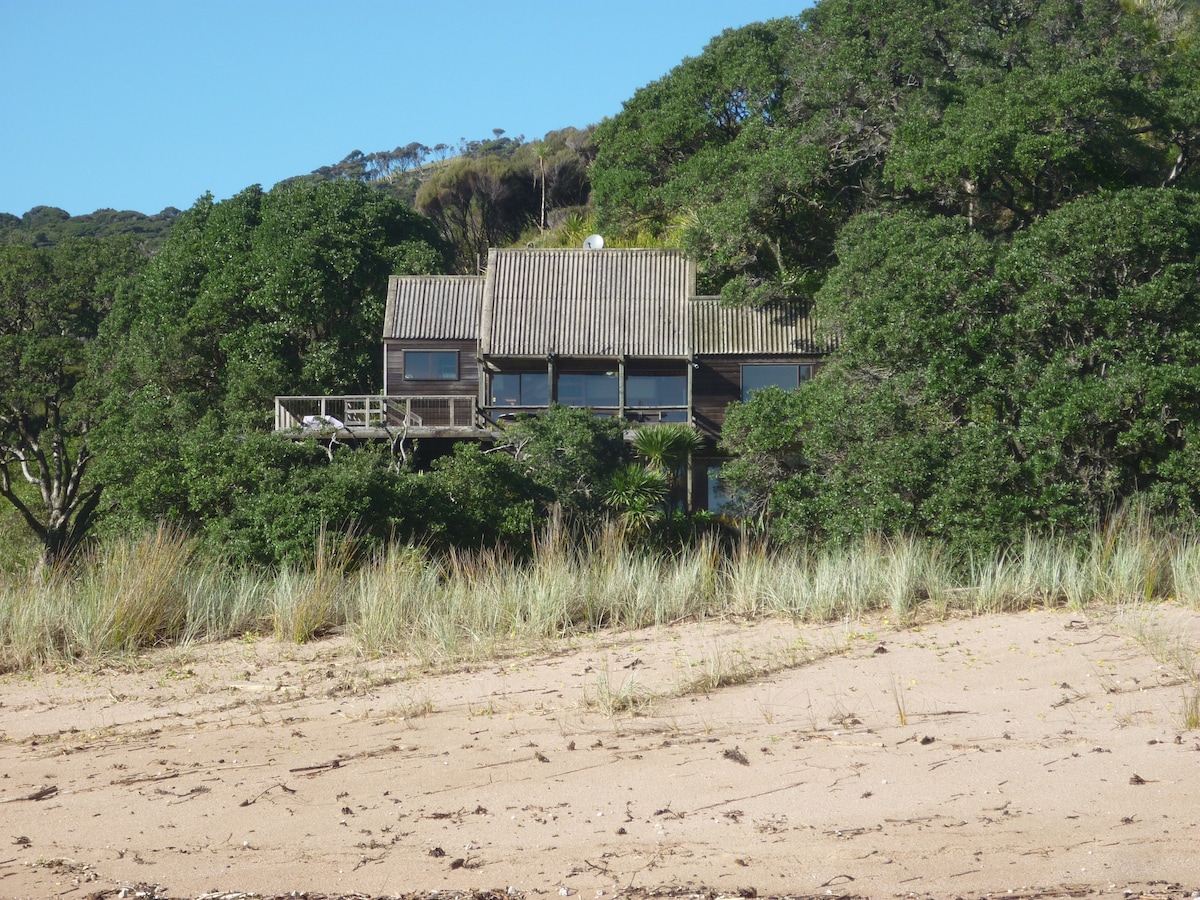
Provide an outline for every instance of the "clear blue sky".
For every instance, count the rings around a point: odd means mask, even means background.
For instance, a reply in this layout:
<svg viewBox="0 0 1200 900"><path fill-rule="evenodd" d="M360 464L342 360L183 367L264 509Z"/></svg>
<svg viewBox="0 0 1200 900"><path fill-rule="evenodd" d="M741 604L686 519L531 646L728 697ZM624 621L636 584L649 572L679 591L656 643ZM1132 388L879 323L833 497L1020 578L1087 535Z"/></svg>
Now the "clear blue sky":
<svg viewBox="0 0 1200 900"><path fill-rule="evenodd" d="M207 190L221 200L254 183L265 186L337 161L355 149L368 153L417 141L430 145L491 137L495 127L531 140L563 126L583 127L616 113L636 89L662 76L725 28L799 13L810 0L507 0L350 0L345 3L280 0L0 0L0 211L19 215L38 205L57 206L76 216L106 207L153 213L171 205L185 210Z"/></svg>

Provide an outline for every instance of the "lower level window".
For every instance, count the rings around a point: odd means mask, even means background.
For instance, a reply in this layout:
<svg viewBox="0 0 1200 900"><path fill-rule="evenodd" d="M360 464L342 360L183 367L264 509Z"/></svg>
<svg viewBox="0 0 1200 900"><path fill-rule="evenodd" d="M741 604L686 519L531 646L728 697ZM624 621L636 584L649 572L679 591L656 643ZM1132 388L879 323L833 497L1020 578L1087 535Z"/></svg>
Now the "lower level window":
<svg viewBox="0 0 1200 900"><path fill-rule="evenodd" d="M406 350L404 354L404 380L457 380L459 376L458 369L458 351L434 351Z"/></svg>
<svg viewBox="0 0 1200 900"><path fill-rule="evenodd" d="M742 366L742 401L748 401L752 393L763 388L774 386L793 391L802 383L810 379L813 371L813 366L809 364L747 364Z"/></svg>
<svg viewBox="0 0 1200 900"><path fill-rule="evenodd" d="M708 487L707 506L708 511L718 513L734 506L736 499L725 487L720 478L721 466L711 466L706 469Z"/></svg>

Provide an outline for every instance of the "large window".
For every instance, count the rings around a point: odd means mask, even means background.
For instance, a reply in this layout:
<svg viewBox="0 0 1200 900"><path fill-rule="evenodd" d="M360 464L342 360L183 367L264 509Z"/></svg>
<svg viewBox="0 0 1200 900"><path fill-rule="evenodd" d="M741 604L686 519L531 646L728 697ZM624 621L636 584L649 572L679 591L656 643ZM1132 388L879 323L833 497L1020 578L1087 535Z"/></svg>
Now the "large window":
<svg viewBox="0 0 1200 900"><path fill-rule="evenodd" d="M806 364L802 365L792 364L747 364L742 366L742 401L748 401L753 392L766 387L775 386L788 390L796 389L803 382L811 378L813 366Z"/></svg>
<svg viewBox="0 0 1200 900"><path fill-rule="evenodd" d="M405 350L404 355L404 380L457 380L459 376L458 369L458 351L441 351Z"/></svg>
<svg viewBox="0 0 1200 900"><path fill-rule="evenodd" d="M687 406L687 378L683 375L628 375L626 381L626 406L631 407L666 407Z"/></svg>
<svg viewBox="0 0 1200 900"><path fill-rule="evenodd" d="M607 373L563 373L558 376L558 402L566 406L579 407L617 407L619 400L618 375L614 372Z"/></svg>
<svg viewBox="0 0 1200 900"><path fill-rule="evenodd" d="M514 373L494 374L491 378L491 406L536 407L547 406L549 402L548 377L546 372Z"/></svg>

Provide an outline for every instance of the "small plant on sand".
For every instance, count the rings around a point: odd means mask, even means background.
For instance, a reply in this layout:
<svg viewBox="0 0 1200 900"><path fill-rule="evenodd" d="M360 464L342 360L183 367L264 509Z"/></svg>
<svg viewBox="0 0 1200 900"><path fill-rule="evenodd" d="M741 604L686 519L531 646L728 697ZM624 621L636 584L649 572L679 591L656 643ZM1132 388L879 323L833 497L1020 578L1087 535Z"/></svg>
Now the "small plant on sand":
<svg viewBox="0 0 1200 900"><path fill-rule="evenodd" d="M596 710L611 717L621 713L627 712L633 715L641 715L647 713L653 705L654 695L638 685L635 676L631 675L618 684L614 684L609 674L605 672L598 675L594 692L585 688L581 704L584 708Z"/></svg>
<svg viewBox="0 0 1200 900"><path fill-rule="evenodd" d="M1194 685L1184 690L1181 720L1182 730L1189 731L1200 729L1200 687Z"/></svg>
<svg viewBox="0 0 1200 900"><path fill-rule="evenodd" d="M900 726L907 726L908 722L908 718L905 703L903 684L899 678L893 676L892 681L892 695Z"/></svg>

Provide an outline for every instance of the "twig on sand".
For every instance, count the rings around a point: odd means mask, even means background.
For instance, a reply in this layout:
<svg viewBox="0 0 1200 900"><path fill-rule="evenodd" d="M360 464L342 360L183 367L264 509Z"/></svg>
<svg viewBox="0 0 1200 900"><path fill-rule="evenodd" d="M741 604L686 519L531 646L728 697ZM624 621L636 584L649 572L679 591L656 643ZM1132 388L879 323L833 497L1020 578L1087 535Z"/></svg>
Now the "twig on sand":
<svg viewBox="0 0 1200 900"><path fill-rule="evenodd" d="M718 802L695 808L692 812L698 812L733 803L756 798L775 793L792 789L805 784L804 780L793 783L746 796L726 799Z"/></svg>
<svg viewBox="0 0 1200 900"><path fill-rule="evenodd" d="M296 790L288 787L285 783L279 782L270 786L251 799L243 800L238 806L245 807L252 805L271 791L276 788L280 788L287 793L291 794L295 794Z"/></svg>
<svg viewBox="0 0 1200 900"><path fill-rule="evenodd" d="M39 801L53 796L58 793L59 788L55 785L47 785L29 794L20 796L0 799L0 803L16 802L23 801Z"/></svg>
<svg viewBox="0 0 1200 900"><path fill-rule="evenodd" d="M344 760L340 759L335 759L329 762L307 766L297 767L289 769L289 773L305 773L311 775L321 774L326 771L339 768L342 766Z"/></svg>

